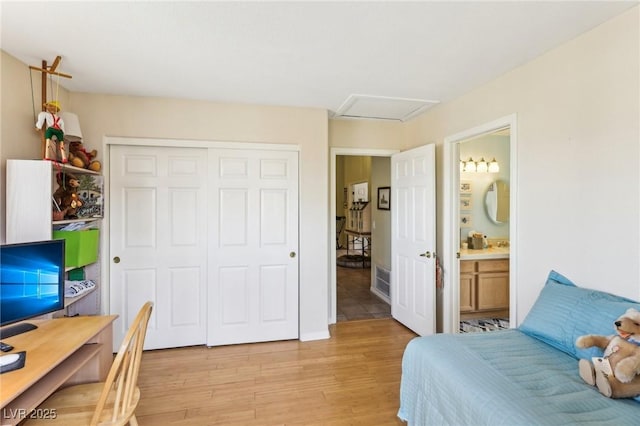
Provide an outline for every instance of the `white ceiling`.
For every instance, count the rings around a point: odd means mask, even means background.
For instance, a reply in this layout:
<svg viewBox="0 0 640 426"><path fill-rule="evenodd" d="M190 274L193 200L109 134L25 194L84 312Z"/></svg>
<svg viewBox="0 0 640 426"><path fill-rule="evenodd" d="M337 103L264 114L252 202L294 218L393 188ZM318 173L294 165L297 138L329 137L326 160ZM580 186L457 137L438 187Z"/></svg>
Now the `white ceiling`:
<svg viewBox="0 0 640 426"><path fill-rule="evenodd" d="M323 2L298 1L278 2L211 1L189 2L146 1L142 2L1 2L1 49L27 64L39 67L44 59L50 64L58 54L63 58L57 70L72 75L72 79L60 79L60 84L71 91L110 94L178 98L225 102L324 108L334 113L404 120L439 102L446 102L538 56L636 5L639 1L599 1L405 2L391 1L381 2L345 1Z"/></svg>

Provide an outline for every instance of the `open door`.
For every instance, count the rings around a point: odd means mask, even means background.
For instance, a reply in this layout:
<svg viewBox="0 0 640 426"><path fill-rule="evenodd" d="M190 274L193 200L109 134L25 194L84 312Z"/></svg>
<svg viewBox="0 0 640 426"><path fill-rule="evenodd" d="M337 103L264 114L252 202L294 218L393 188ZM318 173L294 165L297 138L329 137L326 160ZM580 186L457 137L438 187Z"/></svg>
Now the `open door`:
<svg viewBox="0 0 640 426"><path fill-rule="evenodd" d="M430 144L392 155L391 161L392 245L392 276L391 280L392 296L392 317L420 335L434 334L436 325L435 280L436 261L435 256L436 239L435 216L435 144Z"/></svg>

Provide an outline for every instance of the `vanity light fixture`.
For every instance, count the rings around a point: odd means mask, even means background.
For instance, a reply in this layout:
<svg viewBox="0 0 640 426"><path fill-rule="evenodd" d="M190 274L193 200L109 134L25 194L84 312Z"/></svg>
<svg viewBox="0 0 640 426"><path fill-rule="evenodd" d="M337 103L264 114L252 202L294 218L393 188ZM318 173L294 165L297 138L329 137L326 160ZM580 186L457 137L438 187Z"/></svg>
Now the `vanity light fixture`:
<svg viewBox="0 0 640 426"><path fill-rule="evenodd" d="M499 165L494 156L492 161L488 164L488 172L491 173L497 173L501 170L500 169Z"/></svg>
<svg viewBox="0 0 640 426"><path fill-rule="evenodd" d="M498 163L494 157L491 162L487 162L482 156L479 162L474 161L471 156L467 161L462 160L461 159L459 163L460 167L460 172L469 172L488 173L498 173L500 169Z"/></svg>

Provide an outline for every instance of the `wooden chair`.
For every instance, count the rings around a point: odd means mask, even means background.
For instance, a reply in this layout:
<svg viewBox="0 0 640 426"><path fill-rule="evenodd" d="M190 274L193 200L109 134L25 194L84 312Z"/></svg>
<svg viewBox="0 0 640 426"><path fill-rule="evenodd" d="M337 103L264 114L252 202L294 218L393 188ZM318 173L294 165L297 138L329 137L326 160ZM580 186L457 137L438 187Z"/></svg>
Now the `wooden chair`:
<svg viewBox="0 0 640 426"><path fill-rule="evenodd" d="M140 310L129 329L114 360L105 382L76 385L59 390L52 395L38 407L37 411L49 413L49 418L28 420L25 424L31 426L35 425L96 426L139 425L135 416L135 410L139 402L140 394L137 382L144 342L148 323L152 308L152 302L147 302Z"/></svg>

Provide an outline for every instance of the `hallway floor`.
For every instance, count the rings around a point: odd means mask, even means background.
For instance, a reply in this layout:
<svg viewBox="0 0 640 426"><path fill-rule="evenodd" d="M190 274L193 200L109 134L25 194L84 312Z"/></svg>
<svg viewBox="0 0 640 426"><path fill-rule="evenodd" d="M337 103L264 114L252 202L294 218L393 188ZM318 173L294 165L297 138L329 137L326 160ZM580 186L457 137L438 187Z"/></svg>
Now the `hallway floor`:
<svg viewBox="0 0 640 426"><path fill-rule="evenodd" d="M389 305L375 295L370 291L371 279L371 269L367 268L349 268L340 266L336 266L337 290L337 312L336 319L338 322L345 321L391 317L391 309Z"/></svg>

